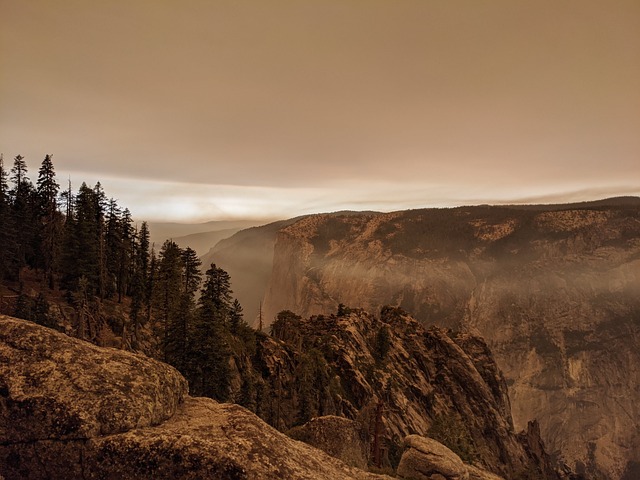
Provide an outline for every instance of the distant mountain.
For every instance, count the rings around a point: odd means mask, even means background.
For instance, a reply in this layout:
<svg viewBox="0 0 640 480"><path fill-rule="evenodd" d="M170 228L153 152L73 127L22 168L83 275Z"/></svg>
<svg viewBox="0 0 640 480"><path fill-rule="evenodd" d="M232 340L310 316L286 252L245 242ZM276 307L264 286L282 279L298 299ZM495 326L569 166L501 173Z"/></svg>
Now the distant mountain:
<svg viewBox="0 0 640 480"><path fill-rule="evenodd" d="M209 234L215 240L216 232L236 230L235 231L266 223L262 220L231 220L227 221L213 221L202 223L189 224L185 223L161 222L149 222L150 236L150 240L159 248L165 240L172 239L181 246L187 246L177 242L177 239L184 243L183 237L199 234ZM206 248L201 241L206 241L206 235L202 237L194 237L187 240L198 244L198 248L206 252L208 248L212 247L219 239L212 243ZM195 246L189 244L194 250L198 251Z"/></svg>
<svg viewBox="0 0 640 480"><path fill-rule="evenodd" d="M180 237L173 237L172 239L176 244L182 248L191 247L200 256L204 255L220 241L230 237L242 229L239 228L233 228L229 229L219 230L207 232L196 233Z"/></svg>
<svg viewBox="0 0 640 480"><path fill-rule="evenodd" d="M273 254L277 234L281 229L310 216L300 216L242 230L229 237L218 242L211 250L201 257L203 270L206 270L212 262L227 271L230 275L234 294L243 307L245 320L253 326L257 326L260 306L267 289L273 266ZM363 212L341 211L325 214L331 216L356 216L364 214L371 214L375 212ZM268 318L264 316L265 326L269 325L273 319L273 313Z"/></svg>
<svg viewBox="0 0 640 480"><path fill-rule="evenodd" d="M233 294L239 301L243 307L245 320L253 325L257 320L263 295L266 291L271 274L273 263L273 254L276 235L279 230L295 222L297 218L270 223L262 226L249 228L238 232L228 238L221 240L202 257L202 268L205 270L213 263L227 271L231 278Z"/></svg>
<svg viewBox="0 0 640 480"><path fill-rule="evenodd" d="M640 223L640 198L625 197L568 205L483 206L377 213L312 215L253 231L253 254L263 262L254 270L261 281L246 284L244 278L251 277L251 245L234 246L234 237L225 241L224 268L231 273L235 288L257 304L262 296L265 323L269 323L278 311L288 309L304 316L335 311L340 303L373 311L387 304L400 306L424 323L475 332L485 337L508 381L516 429L524 428L528 419L538 418L545 443L576 469L597 478L620 479L640 461L640 438L635 427L640 423ZM244 276L234 276L233 269L245 271Z"/></svg>

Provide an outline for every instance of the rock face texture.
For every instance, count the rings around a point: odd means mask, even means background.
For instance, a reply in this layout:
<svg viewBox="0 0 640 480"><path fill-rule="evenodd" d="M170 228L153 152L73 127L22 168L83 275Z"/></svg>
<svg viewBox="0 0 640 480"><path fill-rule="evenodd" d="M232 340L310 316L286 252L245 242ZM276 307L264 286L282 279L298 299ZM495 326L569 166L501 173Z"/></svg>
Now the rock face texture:
<svg viewBox="0 0 640 480"><path fill-rule="evenodd" d="M362 469L367 469L369 457L370 441L368 433L360 423L343 417L333 416L323 416L314 418L305 424L286 432L290 437L304 442L326 452L333 457L337 458L352 466Z"/></svg>
<svg viewBox="0 0 640 480"><path fill-rule="evenodd" d="M30 322L0 316L0 444L29 442L52 439L68 440L89 438L101 435L108 435L157 424L171 417L187 393L187 382L173 367L140 355L131 354L115 349L105 349L35 325Z"/></svg>
<svg viewBox="0 0 640 480"><path fill-rule="evenodd" d="M380 319L360 311L345 312L341 315L320 316L303 319L293 317L274 323L274 336L282 342L270 340L259 354L263 359L263 368L273 380L272 391L289 392L278 398L278 421L287 426L295 422L296 405L300 404L300 388L290 380L301 364L295 361L307 352L321 352L328 366L322 376L329 379L323 394L316 399L322 414L336 414L354 419L368 428L371 445L375 445L375 431L379 432L379 444L392 465L397 464L404 439L409 434L436 436L468 461L476 462L488 470L511 479L525 474L537 479L558 479L558 473L545 470L546 453L540 459L530 454L528 443L514 432L505 382L484 341L468 334L454 334L437 327L428 329L398 309L385 309Z"/></svg>
<svg viewBox="0 0 640 480"><path fill-rule="evenodd" d="M275 244L273 268L264 304L265 318L270 320L279 310L288 309L304 316L336 310L339 303L376 312L383 305L399 305L422 322L479 333L487 342L507 380L516 429L524 429L529 419L537 418L545 444L579 472L599 478L617 479L629 474L640 458L640 437L635 426L640 424L640 199L624 198L572 206L478 207L341 216L321 215L306 217L280 230Z"/></svg>
<svg viewBox="0 0 640 480"><path fill-rule="evenodd" d="M399 464L397 472L400 477L421 480L433 480L441 478L447 480L469 480L469 474L467 468L458 455L443 445L429 438L416 435L410 435L404 440L406 449Z"/></svg>
<svg viewBox="0 0 640 480"><path fill-rule="evenodd" d="M29 322L0 316L0 476L7 480L63 478L101 479L109 478L134 479L216 478L222 480L249 479L325 479L329 478L360 479L389 478L367 473L349 466L316 449L286 437L240 406L217 403L211 399L187 397L185 381L173 368L141 356L106 348L99 348Z"/></svg>

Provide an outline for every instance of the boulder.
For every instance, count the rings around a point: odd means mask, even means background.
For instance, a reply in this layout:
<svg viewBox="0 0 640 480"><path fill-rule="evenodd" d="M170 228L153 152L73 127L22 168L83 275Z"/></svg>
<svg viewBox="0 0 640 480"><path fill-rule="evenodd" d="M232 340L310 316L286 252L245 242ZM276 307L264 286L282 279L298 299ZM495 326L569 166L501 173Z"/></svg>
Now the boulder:
<svg viewBox="0 0 640 480"><path fill-rule="evenodd" d="M173 367L141 355L110 348L102 348L26 321L0 315L0 444L52 439L68 440L90 438L157 424L171 417L188 391L187 381Z"/></svg>
<svg viewBox="0 0 640 480"><path fill-rule="evenodd" d="M417 480L469 480L468 469L459 456L442 444L430 438L417 435L410 435L405 438L404 444L406 449L402 456L396 473L402 478Z"/></svg>
<svg viewBox="0 0 640 480"><path fill-rule="evenodd" d="M368 431L358 422L338 416L323 416L314 418L302 426L296 427L287 432L290 437L304 442L322 450L332 456L339 459L352 466L363 469L367 469L369 453Z"/></svg>

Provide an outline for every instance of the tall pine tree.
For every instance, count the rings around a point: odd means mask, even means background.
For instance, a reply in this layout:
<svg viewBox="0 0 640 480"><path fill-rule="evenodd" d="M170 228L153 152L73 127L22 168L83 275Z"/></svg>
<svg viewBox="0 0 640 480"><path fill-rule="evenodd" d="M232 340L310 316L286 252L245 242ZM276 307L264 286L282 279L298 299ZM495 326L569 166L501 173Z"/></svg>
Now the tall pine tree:
<svg viewBox="0 0 640 480"><path fill-rule="evenodd" d="M37 185L38 214L39 220L37 228L37 241L39 249L36 266L43 268L50 290L54 288L54 271L59 258L63 221L62 215L58 210L57 198L60 185L56 181L54 168L51 155L46 155L39 170Z"/></svg>
<svg viewBox="0 0 640 480"><path fill-rule="evenodd" d="M191 368L189 378L192 391L198 395L206 396L220 400L226 400L229 394L229 384L230 376L229 363L230 351L226 338L231 306L232 292L230 286L230 278L227 272L212 263L205 275L205 279L200 298L195 333L190 349L192 355L190 364Z"/></svg>
<svg viewBox="0 0 640 480"><path fill-rule="evenodd" d="M3 155L0 153L0 280L5 279L15 280L18 274L16 261L17 251L16 234L13 216L11 210L7 170L5 169Z"/></svg>

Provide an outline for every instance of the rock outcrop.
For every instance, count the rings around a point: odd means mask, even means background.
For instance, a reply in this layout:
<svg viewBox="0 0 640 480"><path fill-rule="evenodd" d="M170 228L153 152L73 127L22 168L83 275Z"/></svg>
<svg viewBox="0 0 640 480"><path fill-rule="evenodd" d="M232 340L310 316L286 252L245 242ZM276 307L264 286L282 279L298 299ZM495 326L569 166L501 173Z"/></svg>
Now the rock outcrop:
<svg viewBox="0 0 640 480"><path fill-rule="evenodd" d="M640 424L640 262L640 200L635 197L567 206L470 207L342 216L320 215L306 217L277 232L273 268L264 304L266 321L285 308L306 316L337 310L339 303L376 312L384 305L398 305L423 322L477 333L486 339L509 386L515 428L521 431L533 417L539 421L542 436L548 448L585 475L617 479L632 471L640 458L640 437L635 426Z"/></svg>
<svg viewBox="0 0 640 480"><path fill-rule="evenodd" d="M466 464L452 451L442 444L430 438L416 435L406 437L404 443L405 449L397 470L397 475L401 478L405 478L413 480L504 480L504 478L487 471L475 465ZM526 478L538 478L533 475Z"/></svg>
<svg viewBox="0 0 640 480"><path fill-rule="evenodd" d="M145 357L108 348L99 348L26 321L0 316L0 476L6 480L64 478L102 479L106 478L135 479L215 478L222 480L249 479L325 479L329 478L360 479L389 478L368 473L348 466L321 451L291 439L270 427L249 411L237 405L220 404L212 400L186 396L186 382L173 368Z"/></svg>
<svg viewBox="0 0 640 480"><path fill-rule="evenodd" d="M405 438L405 445L406 449L402 456L397 472L400 477L418 480L469 480L468 469L459 456L445 446L429 438L416 435L411 435Z"/></svg>
<svg viewBox="0 0 640 480"><path fill-rule="evenodd" d="M0 316L0 403L0 444L23 443L53 439L66 440L91 438L100 435L108 435L157 424L170 418L187 393L187 382L173 367L143 356L112 349L105 349L35 325L31 322Z"/></svg>
<svg viewBox="0 0 640 480"><path fill-rule="evenodd" d="M345 312L341 315L321 316L304 319L293 316L282 317L274 326L274 336L282 341L265 340L257 356L261 358L261 370L270 382L269 389L277 394L277 419L272 411L267 417L274 423L288 427L295 424L305 390L292 379L304 368L306 358L313 353L316 365L327 364L322 372L309 372L310 378L326 379L326 386L315 391L314 402L323 415L330 414L346 416L366 426L373 446L375 431L380 432L381 463L397 464L404 438L411 434L434 436L468 461L474 461L488 470L510 479L526 474L538 479L558 479L558 474L544 470L544 462L532 455L523 439L515 433L511 419L506 383L482 340L467 334L457 334L435 327L428 329L398 309L389 308L384 311L381 319L361 311Z"/></svg>
<svg viewBox="0 0 640 480"><path fill-rule="evenodd" d="M346 418L331 415L313 418L305 424L294 428L287 432L290 437L304 442L326 452L330 455L343 461L347 464L362 469L367 469L369 461L370 440L368 430L360 423Z"/></svg>

